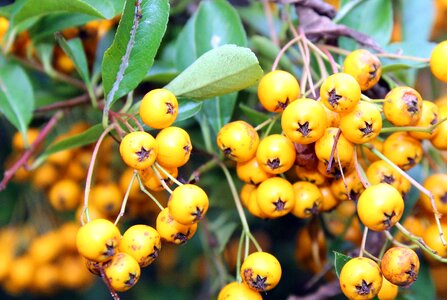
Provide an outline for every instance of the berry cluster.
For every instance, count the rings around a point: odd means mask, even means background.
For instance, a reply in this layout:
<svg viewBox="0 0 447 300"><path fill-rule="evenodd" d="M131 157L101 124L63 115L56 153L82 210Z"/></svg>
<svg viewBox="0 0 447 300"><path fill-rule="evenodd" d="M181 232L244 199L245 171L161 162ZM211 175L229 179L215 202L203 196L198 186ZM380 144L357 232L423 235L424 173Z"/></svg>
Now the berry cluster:
<svg viewBox="0 0 447 300"><path fill-rule="evenodd" d="M132 131L124 136L120 142L119 151L122 159L127 166L133 169L130 181L125 199L121 205L122 209L114 224L108 220L101 218L90 220L89 212L90 207L85 205L85 223L79 230L77 236L77 245L79 253L86 259L90 270L95 274L103 276L114 291L123 292L134 286L138 282L141 272L140 268L149 266L157 257L163 242L182 244L194 236L198 223L206 214L209 204L208 196L203 189L194 184L179 182L176 178L178 174L178 168L183 166L188 162L192 149L192 145L188 133L180 127L171 126L176 119L178 112L178 103L176 97L169 91L165 89L156 89L147 93L141 101L140 116L144 123L154 129L160 129L155 138L149 133L145 131ZM158 214L155 228L145 224L137 224L127 229L122 236L116 225L119 219L124 213L126 198L132 192L137 194L139 189L143 190L147 195L155 201L161 210ZM163 207L152 193L167 190L170 194L167 207ZM175 182L178 186L171 191L170 187ZM136 176L140 183L140 187L134 180Z"/></svg>

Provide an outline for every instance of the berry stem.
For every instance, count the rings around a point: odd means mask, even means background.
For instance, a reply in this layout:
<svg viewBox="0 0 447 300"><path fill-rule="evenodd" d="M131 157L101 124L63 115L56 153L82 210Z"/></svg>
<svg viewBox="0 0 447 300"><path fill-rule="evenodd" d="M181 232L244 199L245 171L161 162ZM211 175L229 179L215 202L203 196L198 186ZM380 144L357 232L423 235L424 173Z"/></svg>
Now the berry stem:
<svg viewBox="0 0 447 300"><path fill-rule="evenodd" d="M160 173L157 168L153 165L151 166L155 174L159 180L164 189L168 191L171 195L173 191L170 188L166 183L164 179L162 177Z"/></svg>
<svg viewBox="0 0 447 300"><path fill-rule="evenodd" d="M243 242L246 236L245 231L242 231L241 234L238 245L237 259L236 264L236 279L239 283L242 282L242 279L240 275L240 270L242 262L241 260L242 256L242 248Z"/></svg>
<svg viewBox="0 0 447 300"><path fill-rule="evenodd" d="M242 224L243 230L248 238L252 241L258 251L262 251L262 250L259 244L250 231L250 229L242 206L240 198L233 180L230 173L228 169L223 162L219 161L217 162L224 173L231 191L239 216L240 219Z"/></svg>
<svg viewBox="0 0 447 300"><path fill-rule="evenodd" d="M139 183L140 189L140 190L148 196L160 209L161 210L165 209L164 208L158 200L147 190L142 182L141 178L139 174L137 174L137 179Z"/></svg>
<svg viewBox="0 0 447 300"><path fill-rule="evenodd" d="M388 53L377 53L376 56L379 57L395 59L409 60L419 62L425 63L429 63L430 59L428 58L424 58L411 56L398 54Z"/></svg>
<svg viewBox="0 0 447 300"><path fill-rule="evenodd" d="M126 191L121 207L120 211L114 223L116 225L117 225L121 217L125 216L124 215L128 199L130 192L131 189L136 176L137 176L138 172L137 170L134 170L133 174Z"/></svg>
<svg viewBox="0 0 447 300"><path fill-rule="evenodd" d="M368 227L365 226L364 228L362 240L359 254L359 257L363 257L365 250L366 243L368 232Z"/></svg>
<svg viewBox="0 0 447 300"><path fill-rule="evenodd" d="M403 247L413 249L418 248L418 245L408 245L397 241L392 235L389 231L385 230L384 233L387 239L396 246L401 247Z"/></svg>
<svg viewBox="0 0 447 300"><path fill-rule="evenodd" d="M406 229L403 225L398 222L395 225L401 233L409 239L416 244L424 251L433 258L438 261L445 263L447 263L447 258L442 257L438 255L436 251L427 246L421 237L418 237L414 235Z"/></svg>
<svg viewBox="0 0 447 300"><path fill-rule="evenodd" d="M328 164L325 172L329 174L333 164L334 160L335 151L337 147L338 141L340 137L341 133L341 129L338 129L338 130L334 138L334 142L333 147L332 147L330 156Z"/></svg>
<svg viewBox="0 0 447 300"><path fill-rule="evenodd" d="M94 167L96 160L97 155L101 144L103 140L108 133L115 128L115 124L112 124L105 128L105 129L100 136L98 140L92 153L92 155L88 170L85 187L84 192L84 202L82 210L80 217L80 221L83 226L85 224L84 219L84 215L85 215L87 223L90 222L90 218L88 210L89 192L90 194L91 185L93 174Z"/></svg>
<svg viewBox="0 0 447 300"><path fill-rule="evenodd" d="M359 164L357 154L357 145L355 145L354 148L354 163L355 169L360 180L362 184L365 188L367 188L371 185L370 184L361 165Z"/></svg>
<svg viewBox="0 0 447 300"><path fill-rule="evenodd" d="M269 124L273 121L275 116L272 116L255 127L254 128L255 131L259 131L260 130Z"/></svg>
<svg viewBox="0 0 447 300"><path fill-rule="evenodd" d="M373 260L377 262L378 263L380 263L380 259L376 257L365 249L364 248L363 253L366 257L368 257Z"/></svg>
<svg viewBox="0 0 447 300"><path fill-rule="evenodd" d="M218 159L216 158L214 158L212 159L198 167L197 169L192 172L189 179L188 178L188 183L197 182L199 179L202 173L208 171L212 169L218 165Z"/></svg>
<svg viewBox="0 0 447 300"><path fill-rule="evenodd" d="M412 126L392 127L388 127L382 128L381 133L399 132L406 131L419 132L423 132L432 133L437 126L446 121L447 121L447 117L442 119L438 122L432 125L426 127Z"/></svg>
<svg viewBox="0 0 447 300"><path fill-rule="evenodd" d="M409 181L415 187L429 198L432 206L435 219L438 229L441 241L445 247L447 244L445 240L443 231L441 226L440 219L441 215L437 209L434 198L433 194L418 182L401 169L379 151L372 146L367 144L366 146L378 157L386 162Z"/></svg>
<svg viewBox="0 0 447 300"><path fill-rule="evenodd" d="M183 185L184 184L179 181L167 171L161 165L156 162L155 163L155 167L163 173L171 180L176 184L179 186Z"/></svg>
<svg viewBox="0 0 447 300"><path fill-rule="evenodd" d="M286 44L285 44L276 57L274 62L272 66L272 71L274 71L276 70L278 65L281 58L284 54L287 49L289 48L295 43L301 40L302 37L301 36L297 36L291 40Z"/></svg>
<svg viewBox="0 0 447 300"><path fill-rule="evenodd" d="M278 119L281 115L282 114L276 114L273 118L263 135L263 138L267 137L270 133L273 127Z"/></svg>

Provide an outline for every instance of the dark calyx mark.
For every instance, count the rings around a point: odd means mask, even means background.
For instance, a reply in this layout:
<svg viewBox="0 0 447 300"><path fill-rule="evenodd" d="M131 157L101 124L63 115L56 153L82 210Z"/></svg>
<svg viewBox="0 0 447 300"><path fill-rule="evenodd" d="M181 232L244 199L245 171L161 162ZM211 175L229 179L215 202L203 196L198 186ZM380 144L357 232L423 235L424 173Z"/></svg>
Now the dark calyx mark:
<svg viewBox="0 0 447 300"><path fill-rule="evenodd" d="M447 203L447 193L444 194L444 195L440 197L441 202L443 203Z"/></svg>
<svg viewBox="0 0 447 300"><path fill-rule="evenodd" d="M196 207L196 210L190 215L194 216L194 218L193 222L197 222L197 221L201 220L201 219L203 216L203 211L205 210L198 208L200 207Z"/></svg>
<svg viewBox="0 0 447 300"><path fill-rule="evenodd" d="M167 112L165 113L173 115L174 113L174 107L171 103L167 102L169 103L166 103L167 108Z"/></svg>
<svg viewBox="0 0 447 300"><path fill-rule="evenodd" d="M191 149L190 145L185 145L183 148L186 154L190 152L191 150ZM225 154L225 150L226 150L225 148L224 152ZM231 150L230 151L231 153Z"/></svg>
<svg viewBox="0 0 447 300"><path fill-rule="evenodd" d="M275 207L275 211L280 211L284 210L286 202L281 200L280 198L275 202L273 202L273 204Z"/></svg>
<svg viewBox="0 0 447 300"><path fill-rule="evenodd" d="M362 281L361 285L357 285L355 286L357 294L360 295L366 295L370 294L371 290L372 282L371 283L367 283L366 281L362 279Z"/></svg>
<svg viewBox="0 0 447 300"><path fill-rule="evenodd" d="M363 128L358 129L362 132L363 136L364 137L370 135L372 132L373 134L372 123L366 122L365 120L364 124L365 122L365 127Z"/></svg>
<svg viewBox="0 0 447 300"><path fill-rule="evenodd" d="M405 104L407 108L407 111L413 114L415 114L419 112L418 104L418 100L417 96L411 93L405 93L402 97L402 99Z"/></svg>
<svg viewBox="0 0 447 300"><path fill-rule="evenodd" d="M114 243L107 243L106 246L106 251L102 254L108 257L112 257L115 253L115 248L113 244Z"/></svg>
<svg viewBox="0 0 447 300"><path fill-rule="evenodd" d="M415 272L415 265L413 264L411 264L410 270L406 271L405 274L407 274L411 279L413 283L417 278L418 276L417 272Z"/></svg>
<svg viewBox="0 0 447 300"><path fill-rule="evenodd" d="M385 224L386 228L387 228L391 227L392 217L393 219L396 215L397 214L393 211L392 210L391 214L384 213L385 219L383 222Z"/></svg>
<svg viewBox="0 0 447 300"><path fill-rule="evenodd" d="M319 209L318 208L318 203L316 202L314 202L311 208L305 208L304 212L307 214L315 215L318 214Z"/></svg>
<svg viewBox="0 0 447 300"><path fill-rule="evenodd" d="M331 106L334 107L338 105L338 101L343 97L341 96L336 94L336 92L335 88L330 91L329 90L329 94L328 101Z"/></svg>
<svg viewBox="0 0 447 300"><path fill-rule="evenodd" d="M378 65L374 63L373 65L372 63L373 70L369 71L369 78L367 79L372 80L377 76Z"/></svg>
<svg viewBox="0 0 447 300"><path fill-rule="evenodd" d="M394 183L395 179L393 175L387 176L389 175L383 175L382 180L381 178L381 183L385 183L390 184Z"/></svg>
<svg viewBox="0 0 447 300"><path fill-rule="evenodd" d="M267 277L263 277L257 274L255 279L252 278L253 273L251 269L246 269L244 272L244 277L247 283L254 289L258 291L265 291L270 284L268 284L266 283Z"/></svg>
<svg viewBox="0 0 447 300"><path fill-rule="evenodd" d="M185 243L188 239L189 234L190 236L190 231L189 228L185 235L181 232L179 232L174 235L174 239L175 241L178 240L180 241L180 245L181 244Z"/></svg>
<svg viewBox="0 0 447 300"><path fill-rule="evenodd" d="M157 258L159 254L159 250L160 250L158 247L154 246L153 248L153 252L147 256L153 259L156 259Z"/></svg>
<svg viewBox="0 0 447 300"><path fill-rule="evenodd" d="M278 159L280 158L276 158L272 159L273 160L268 159L267 164L268 167L273 170L279 168L281 164L280 160Z"/></svg>
<svg viewBox="0 0 447 300"><path fill-rule="evenodd" d="M304 124L298 123L299 128L296 130L299 131L304 137L305 135L305 137L309 135L309 133L313 130L309 128L309 123L307 120Z"/></svg>
<svg viewBox="0 0 447 300"><path fill-rule="evenodd" d="M415 158L411 157L407 157L407 161L409 161L404 165L407 166L414 166L416 163L416 159L417 155Z"/></svg>
<svg viewBox="0 0 447 300"><path fill-rule="evenodd" d="M225 148L223 151L224 155L228 157L231 156L232 156L232 152L231 148L227 147L229 148Z"/></svg>
<svg viewBox="0 0 447 300"><path fill-rule="evenodd" d="M277 104L275 108L275 112L277 110L284 110L288 105L290 101L289 98L285 98L287 99L283 102L279 101L277 101Z"/></svg>
<svg viewBox="0 0 447 300"><path fill-rule="evenodd" d="M351 200L356 201L359 199L360 194L361 193L352 189L349 192L348 198Z"/></svg>
<svg viewBox="0 0 447 300"><path fill-rule="evenodd" d="M433 120L430 122L430 125L435 125L438 121L438 116L435 112Z"/></svg>
<svg viewBox="0 0 447 300"><path fill-rule="evenodd" d="M135 273L129 273L129 278L128 280L124 282L124 284L130 286L134 286L136 282L137 278Z"/></svg>
<svg viewBox="0 0 447 300"><path fill-rule="evenodd" d="M151 152L151 148L150 150L147 150L142 146L140 151L137 151L136 153L138 157L138 162L141 162L147 159L149 156Z"/></svg>

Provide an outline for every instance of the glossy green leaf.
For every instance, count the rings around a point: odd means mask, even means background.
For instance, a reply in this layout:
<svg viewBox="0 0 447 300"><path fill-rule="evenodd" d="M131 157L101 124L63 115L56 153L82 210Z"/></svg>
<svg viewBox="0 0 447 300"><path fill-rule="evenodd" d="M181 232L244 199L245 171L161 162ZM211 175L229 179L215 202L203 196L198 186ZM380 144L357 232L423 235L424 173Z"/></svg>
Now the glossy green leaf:
<svg viewBox="0 0 447 300"><path fill-rule="evenodd" d="M179 110L176 122L179 122L188 119L192 117L201 111L203 106L203 102L193 101L195 100L183 99L179 99Z"/></svg>
<svg viewBox="0 0 447 300"><path fill-rule="evenodd" d="M334 255L334 263L335 271L338 278L340 275L341 270L346 263L352 258L348 256L336 251L333 251Z"/></svg>
<svg viewBox="0 0 447 300"><path fill-rule="evenodd" d="M32 86L27 74L20 66L13 64L5 64L1 66L0 79L0 111L20 132L25 133L32 118L32 114L34 107L35 100Z"/></svg>
<svg viewBox="0 0 447 300"><path fill-rule="evenodd" d="M239 16L234 8L225 0L215 0L213 1L205 1L201 2L195 20L195 35L196 53L197 57L203 54L209 50L229 43L241 46L246 46L247 42L246 34Z"/></svg>
<svg viewBox="0 0 447 300"><path fill-rule="evenodd" d="M81 133L67 138L59 141L50 145L40 156L37 160L36 163L44 161L48 156L54 153L70 149L77 148L91 144L97 141L99 137L104 130L102 124L98 124L91 127L85 131Z"/></svg>
<svg viewBox="0 0 447 300"><path fill-rule="evenodd" d="M189 67L165 87L170 90L177 96L198 99L205 99L238 91L253 85L262 77L263 72L255 55L250 49L231 45L225 45L209 51L200 57Z"/></svg>
<svg viewBox="0 0 447 300"><path fill-rule="evenodd" d="M19 1L16 5L15 10L12 16L12 21L15 26L30 19L46 15L52 13L58 12L81 13L101 18L105 18L109 19L113 17L115 13L114 7L110 1L106 0L99 1L93 0L28 0L24 1Z"/></svg>
<svg viewBox="0 0 447 300"><path fill-rule="evenodd" d="M217 252L220 253L224 251L225 247L238 225L237 223L231 220L231 214L227 213L222 213L216 218L209 222L209 230L213 233L217 240L218 244Z"/></svg>
<svg viewBox="0 0 447 300"><path fill-rule="evenodd" d="M194 62L198 58L197 53L194 36L195 36L195 24L196 14L194 14L188 21L179 35L176 40L176 58L175 62L178 70L184 70Z"/></svg>
<svg viewBox="0 0 447 300"><path fill-rule="evenodd" d="M166 84L168 83L176 77L179 73L175 67L171 65L166 64L162 62L158 62L156 61L147 74L144 79L144 81L151 82Z"/></svg>
<svg viewBox="0 0 447 300"><path fill-rule="evenodd" d="M435 14L434 1L430 0L405 0L401 1L402 21L402 33L404 41L425 41L429 40L432 32L434 19Z"/></svg>
<svg viewBox="0 0 447 300"><path fill-rule="evenodd" d="M218 131L226 124L230 121L236 103L237 97L237 93L231 93L203 101L203 112L206 116L208 122L213 130L215 135L217 135Z"/></svg>
<svg viewBox="0 0 447 300"><path fill-rule="evenodd" d="M79 26L85 24L98 18L94 16L77 13L56 13L44 17L39 20L30 30L30 35L35 44L44 38L52 36L56 32L64 30L64 29Z"/></svg>
<svg viewBox="0 0 447 300"><path fill-rule="evenodd" d="M56 38L59 44L64 51L67 55L73 62L79 74L83 80L87 85L91 85L90 80L87 59L84 50L82 42L79 38L75 38L68 41L61 35L57 35Z"/></svg>
<svg viewBox="0 0 447 300"><path fill-rule="evenodd" d="M136 87L143 79L152 65L156 54L166 29L169 13L169 2L166 0L127 0L124 12L118 27L113 43L105 53L102 65L102 74L104 90L107 95L107 106L110 107L115 100L128 93ZM140 9L136 11L136 4L140 5Z"/></svg>
<svg viewBox="0 0 447 300"><path fill-rule="evenodd" d="M364 1L352 8L339 22L341 24L348 25L347 26L370 36L378 43L383 46L389 42L391 36L393 25L393 12L392 1L386 0L376 0L372 1ZM342 38L341 47L350 50L356 49L356 42L350 39ZM348 0L345 5L350 5Z"/></svg>

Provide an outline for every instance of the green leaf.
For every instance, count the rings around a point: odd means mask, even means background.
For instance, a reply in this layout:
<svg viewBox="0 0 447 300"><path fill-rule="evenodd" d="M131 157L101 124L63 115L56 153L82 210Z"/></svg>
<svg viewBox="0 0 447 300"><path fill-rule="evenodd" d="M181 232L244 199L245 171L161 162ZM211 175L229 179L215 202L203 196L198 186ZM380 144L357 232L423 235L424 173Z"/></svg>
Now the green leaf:
<svg viewBox="0 0 447 300"><path fill-rule="evenodd" d="M373 1L364 1L353 8L338 22L358 31L366 34L370 36L378 43L383 46L389 42L391 36L393 25L393 12L392 1L386 0L377 0ZM350 39L343 38L341 47L345 49L352 50L356 48L356 43ZM348 0L345 5L350 5ZM343 5L341 9L343 11Z"/></svg>
<svg viewBox="0 0 447 300"><path fill-rule="evenodd" d="M195 100L183 99L179 99L179 110L178 115L175 122L179 122L190 118L200 112L203 106L203 102L193 101Z"/></svg>
<svg viewBox="0 0 447 300"><path fill-rule="evenodd" d="M194 62L198 58L197 54L195 42L195 24L196 14L194 14L189 20L177 38L176 43L176 58L175 62L178 70L184 70Z"/></svg>
<svg viewBox="0 0 447 300"><path fill-rule="evenodd" d="M340 275L341 270L346 263L352 258L348 256L343 254L336 251L332 251L334 252L334 263L335 271L338 278Z"/></svg>
<svg viewBox="0 0 447 300"><path fill-rule="evenodd" d="M213 232L218 242L218 247L217 252L219 253L223 252L228 241L238 226L237 222L231 221L231 216L230 212L225 214L220 214L217 218L210 221L209 226L210 231Z"/></svg>
<svg viewBox="0 0 447 300"><path fill-rule="evenodd" d="M263 3L260 1L253 1L251 5L239 7L238 10L239 14L244 22L250 25L250 27L255 29L258 33L264 36L271 36L269 24L263 7ZM275 14L273 17L274 27L277 34L281 31L281 27L282 21Z"/></svg>
<svg viewBox="0 0 447 300"><path fill-rule="evenodd" d="M203 1L200 5L195 20L195 33L196 55L199 56L211 49L230 43L240 46L246 46L247 40L245 32L241 21L235 9L226 0L217 0L213 1Z"/></svg>
<svg viewBox="0 0 447 300"><path fill-rule="evenodd" d="M58 12L81 13L101 18L105 18L109 19L113 17L115 13L114 7L110 1L106 0L101 1L91 0L28 0L16 2L15 10L12 16L12 23L16 26L31 19L53 13Z"/></svg>
<svg viewBox="0 0 447 300"><path fill-rule="evenodd" d="M166 29L169 13L169 2L166 0L127 0L126 5L113 42L109 49L105 53L102 65L102 73L104 90L107 95L107 107L111 106L115 100L128 93L136 87L143 79L152 65L156 54ZM137 13L135 4L141 4Z"/></svg>
<svg viewBox="0 0 447 300"><path fill-rule="evenodd" d="M88 86L92 89L90 81L90 77L89 73L87 60L81 39L79 38L75 38L68 41L61 35L56 35L56 40L67 55L73 62L78 72L82 79L86 84Z"/></svg>
<svg viewBox="0 0 447 300"><path fill-rule="evenodd" d="M170 90L177 96L198 99L205 99L241 90L255 84L262 76L263 72L255 55L250 49L231 45L225 45L209 51L200 57L189 67L165 87Z"/></svg>
<svg viewBox="0 0 447 300"><path fill-rule="evenodd" d="M402 33L404 41L411 41L413 42L420 41L424 42L430 39L432 31L434 19L434 1L430 0L406 0L401 2L402 20Z"/></svg>
<svg viewBox="0 0 447 300"><path fill-rule="evenodd" d="M35 43L36 43L45 38L51 36L56 32L61 31L67 28L76 27L97 19L97 17L78 13L56 13L49 15L42 18L30 29L30 35Z"/></svg>
<svg viewBox="0 0 447 300"><path fill-rule="evenodd" d="M12 64L6 64L2 66L0 74L0 110L4 115L18 130L24 134L26 133L28 126L32 118L32 114L34 107L35 100L32 86L27 74L25 72L20 66Z"/></svg>
<svg viewBox="0 0 447 300"><path fill-rule="evenodd" d="M221 128L230 121L236 103L237 97L237 93L232 93L230 94L224 95L203 101L203 112L206 116L207 121L211 126L216 136L220 129Z"/></svg>
<svg viewBox="0 0 447 300"><path fill-rule="evenodd" d="M169 64L163 62L159 62L155 61L149 72L147 74L144 79L144 81L149 82L153 82L165 84L169 83L170 81L176 77L179 73L175 67Z"/></svg>
<svg viewBox="0 0 447 300"><path fill-rule="evenodd" d="M54 48L54 44L50 43L39 43L36 47L37 53L42 63L44 69L46 73L50 74L54 73L54 70L52 65Z"/></svg>
<svg viewBox="0 0 447 300"><path fill-rule="evenodd" d="M40 156L36 161L36 165L42 162L49 156L54 153L59 152L65 150L76 148L91 144L97 141L99 137L104 130L102 124L98 124L91 127L85 131L81 133L67 138L59 141L47 147L47 148Z"/></svg>

